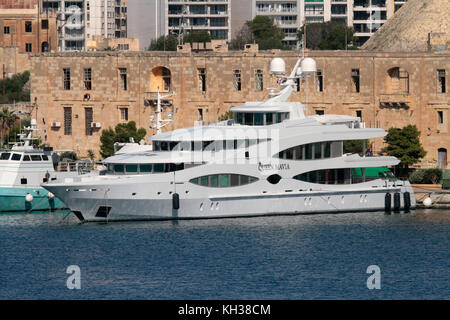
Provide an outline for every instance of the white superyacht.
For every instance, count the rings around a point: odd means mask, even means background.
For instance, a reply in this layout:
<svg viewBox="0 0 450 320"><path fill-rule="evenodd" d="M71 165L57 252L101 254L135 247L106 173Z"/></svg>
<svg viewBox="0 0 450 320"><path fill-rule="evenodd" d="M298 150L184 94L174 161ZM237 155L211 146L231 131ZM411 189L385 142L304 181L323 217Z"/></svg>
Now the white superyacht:
<svg viewBox="0 0 450 320"><path fill-rule="evenodd" d="M290 75L284 76L284 61L278 57L271 61L271 70L280 80L281 89L277 94L272 90L270 99L260 102L248 102L244 105L230 108L235 118L211 125L180 129L152 136L152 150L114 155L104 160L107 170L98 176L82 176L46 183L41 185L62 200L81 221L150 220L235 217L286 214L334 213L351 211L408 210L416 207L414 194L409 182L395 179L386 167L398 164L398 158L387 156L369 156L343 153L343 142L347 140L363 140L384 137L387 131L377 128L366 128L360 118L340 115L324 115L304 116L305 106L298 102L287 102L296 85L296 80L316 72L316 62L310 58L299 58Z"/></svg>

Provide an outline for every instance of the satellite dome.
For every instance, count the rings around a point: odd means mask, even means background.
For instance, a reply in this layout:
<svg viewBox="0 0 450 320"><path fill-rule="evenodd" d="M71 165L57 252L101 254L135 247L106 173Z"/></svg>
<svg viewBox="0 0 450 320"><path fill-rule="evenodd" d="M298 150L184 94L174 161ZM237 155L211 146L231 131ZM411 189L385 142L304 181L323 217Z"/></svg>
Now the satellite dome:
<svg viewBox="0 0 450 320"><path fill-rule="evenodd" d="M302 72L306 74L311 73L315 73L317 70L316 62L314 59L307 57L308 58L304 58L301 62L301 68Z"/></svg>
<svg viewBox="0 0 450 320"><path fill-rule="evenodd" d="M283 59L281 58L275 58L271 60L270 65L270 72L275 74L276 75L285 73L285 63Z"/></svg>

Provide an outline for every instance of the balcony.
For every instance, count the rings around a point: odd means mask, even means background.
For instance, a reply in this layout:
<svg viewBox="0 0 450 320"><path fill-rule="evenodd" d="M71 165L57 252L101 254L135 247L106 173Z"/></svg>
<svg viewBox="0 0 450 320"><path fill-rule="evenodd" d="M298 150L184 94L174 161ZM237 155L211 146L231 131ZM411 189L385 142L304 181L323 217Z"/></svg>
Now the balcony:
<svg viewBox="0 0 450 320"><path fill-rule="evenodd" d="M144 104L145 106L156 107L157 105L158 92L144 92ZM173 96L172 96L162 99L161 100L161 107L164 108L173 108ZM169 92L167 91L163 92L159 92L163 95L165 95Z"/></svg>
<svg viewBox="0 0 450 320"><path fill-rule="evenodd" d="M379 103L380 101L380 108L397 108L410 109L409 105L411 104L411 96L407 93L395 93L393 94L380 94Z"/></svg>

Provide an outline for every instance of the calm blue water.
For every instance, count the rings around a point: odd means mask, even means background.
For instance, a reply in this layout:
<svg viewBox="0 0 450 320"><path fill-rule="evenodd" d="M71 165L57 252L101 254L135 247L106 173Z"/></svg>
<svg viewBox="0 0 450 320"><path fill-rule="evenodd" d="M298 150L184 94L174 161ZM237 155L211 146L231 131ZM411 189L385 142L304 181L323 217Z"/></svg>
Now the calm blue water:
<svg viewBox="0 0 450 320"><path fill-rule="evenodd" d="M63 213L0 214L0 299L450 299L450 210L418 210L408 214L361 213L206 220L95 224L78 224L76 219ZM69 290L66 286L67 275L66 270L69 265L79 265L81 272L81 290ZM369 265L378 265L381 270L381 290L368 290L366 284L369 275L365 272Z"/></svg>

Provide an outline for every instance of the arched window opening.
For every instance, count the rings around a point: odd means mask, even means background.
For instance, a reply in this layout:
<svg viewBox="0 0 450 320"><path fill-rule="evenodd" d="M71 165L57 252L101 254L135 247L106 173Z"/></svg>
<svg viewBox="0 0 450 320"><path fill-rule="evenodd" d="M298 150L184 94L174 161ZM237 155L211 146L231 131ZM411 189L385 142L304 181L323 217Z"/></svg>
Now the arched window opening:
<svg viewBox="0 0 450 320"><path fill-rule="evenodd" d="M387 70L386 91L389 94L409 94L409 73L405 69L397 67Z"/></svg>
<svg viewBox="0 0 450 320"><path fill-rule="evenodd" d="M439 148L438 151L438 168L443 169L445 169L447 166L447 149L443 148Z"/></svg>
<svg viewBox="0 0 450 320"><path fill-rule="evenodd" d="M159 87L159 92L167 92L171 91L171 71L167 68L160 66L152 69L150 80L150 91L153 92L157 92Z"/></svg>
<svg viewBox="0 0 450 320"><path fill-rule="evenodd" d="M44 41L43 43L42 41L41 51L43 52L47 52L49 51L49 47L48 42Z"/></svg>

